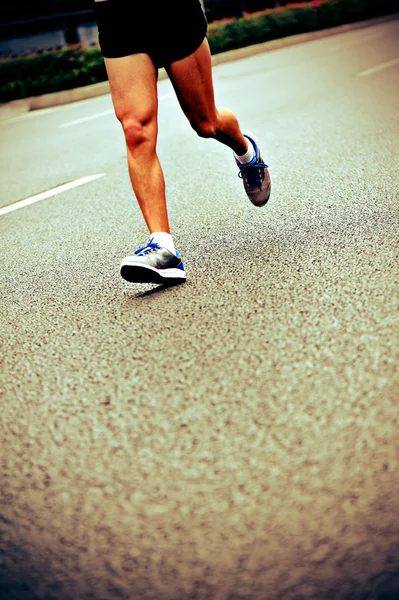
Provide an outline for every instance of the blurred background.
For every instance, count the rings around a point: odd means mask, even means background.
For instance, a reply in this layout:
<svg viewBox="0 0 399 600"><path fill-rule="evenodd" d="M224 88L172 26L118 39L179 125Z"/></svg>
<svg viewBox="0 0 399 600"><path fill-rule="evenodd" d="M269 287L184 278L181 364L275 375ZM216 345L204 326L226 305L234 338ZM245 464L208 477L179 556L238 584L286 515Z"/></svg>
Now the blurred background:
<svg viewBox="0 0 399 600"><path fill-rule="evenodd" d="M0 53L15 53L61 47L72 44L81 44L86 47L97 43L97 34L92 7L93 0L38 0L34 3L30 3L23 0L17 0L1 7L0 40ZM288 4L286 0L220 0L202 0L208 22L230 17L239 17L246 13L250 13ZM299 4L299 1L291 0L289 4Z"/></svg>

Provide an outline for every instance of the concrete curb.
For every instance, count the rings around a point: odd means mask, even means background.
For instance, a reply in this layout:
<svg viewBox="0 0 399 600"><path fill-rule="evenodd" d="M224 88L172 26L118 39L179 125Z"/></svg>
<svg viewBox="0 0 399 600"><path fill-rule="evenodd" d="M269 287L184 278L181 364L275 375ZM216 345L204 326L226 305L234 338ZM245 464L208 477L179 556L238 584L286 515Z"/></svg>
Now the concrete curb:
<svg viewBox="0 0 399 600"><path fill-rule="evenodd" d="M110 93L109 83L107 81L69 90L46 94L41 96L33 97L29 99L30 110L35 110L48 107L66 104Z"/></svg>
<svg viewBox="0 0 399 600"><path fill-rule="evenodd" d="M261 53L271 51L314 40L355 30L399 19L399 12L385 16L361 21L332 28L282 38L229 51L212 56L212 62L213 66L249 57ZM0 105L0 121L10 119L32 110L53 107L92 98L110 93L109 83L106 81L95 84L77 88L14 101ZM166 70L160 69L158 79L162 80L167 78Z"/></svg>

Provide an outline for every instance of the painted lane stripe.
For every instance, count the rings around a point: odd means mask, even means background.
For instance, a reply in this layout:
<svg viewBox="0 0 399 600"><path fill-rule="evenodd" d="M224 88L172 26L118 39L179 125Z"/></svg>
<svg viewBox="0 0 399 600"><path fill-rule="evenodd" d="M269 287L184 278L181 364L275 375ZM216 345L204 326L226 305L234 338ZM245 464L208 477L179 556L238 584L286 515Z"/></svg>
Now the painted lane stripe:
<svg viewBox="0 0 399 600"><path fill-rule="evenodd" d="M105 176L105 173L83 177L74 181L58 186L47 191L17 202L6 207L0 208L0 216L14 211L40 201L62 193L66 191L88 183L104 176Z"/></svg>
<svg viewBox="0 0 399 600"><path fill-rule="evenodd" d="M358 77L362 77L370 75L382 70L393 66L399 63L399 57L398 57L391 60L371 68L358 73L357 74Z"/></svg>
<svg viewBox="0 0 399 600"><path fill-rule="evenodd" d="M67 128L73 126L102 117L107 115L114 114L114 109L108 109L108 110L84 117L71 121L59 125L59 128Z"/></svg>
<svg viewBox="0 0 399 600"><path fill-rule="evenodd" d="M63 123L57 127L59 128L66 128L81 124L87 122L109 115L114 114L114 109L113 108L104 111L83 117L78 119ZM173 91L159 96L159 101L175 95Z"/></svg>

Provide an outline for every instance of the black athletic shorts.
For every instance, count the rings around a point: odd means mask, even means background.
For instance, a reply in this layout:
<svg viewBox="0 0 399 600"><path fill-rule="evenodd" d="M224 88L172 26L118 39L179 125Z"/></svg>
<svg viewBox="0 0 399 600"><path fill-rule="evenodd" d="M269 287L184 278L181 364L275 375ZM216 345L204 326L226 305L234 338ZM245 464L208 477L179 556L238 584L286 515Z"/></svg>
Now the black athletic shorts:
<svg viewBox="0 0 399 600"><path fill-rule="evenodd" d="M145 53L149 55L157 67L165 66L190 55L200 46L206 35L207 23L202 9L199 0L104 0L94 2L95 15L99 31L99 40L103 55L108 58L113 58L127 56L138 53Z"/></svg>

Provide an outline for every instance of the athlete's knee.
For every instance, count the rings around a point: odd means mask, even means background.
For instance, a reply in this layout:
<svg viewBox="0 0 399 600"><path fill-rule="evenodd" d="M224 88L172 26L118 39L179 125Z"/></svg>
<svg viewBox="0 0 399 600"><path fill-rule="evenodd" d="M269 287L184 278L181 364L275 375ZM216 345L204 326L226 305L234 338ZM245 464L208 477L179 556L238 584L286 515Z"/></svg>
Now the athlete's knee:
<svg viewBox="0 0 399 600"><path fill-rule="evenodd" d="M156 132L155 117L149 113L148 114L136 115L129 115L117 116L122 126L127 144L129 148L133 149L141 145L146 142L151 142L155 140Z"/></svg>

